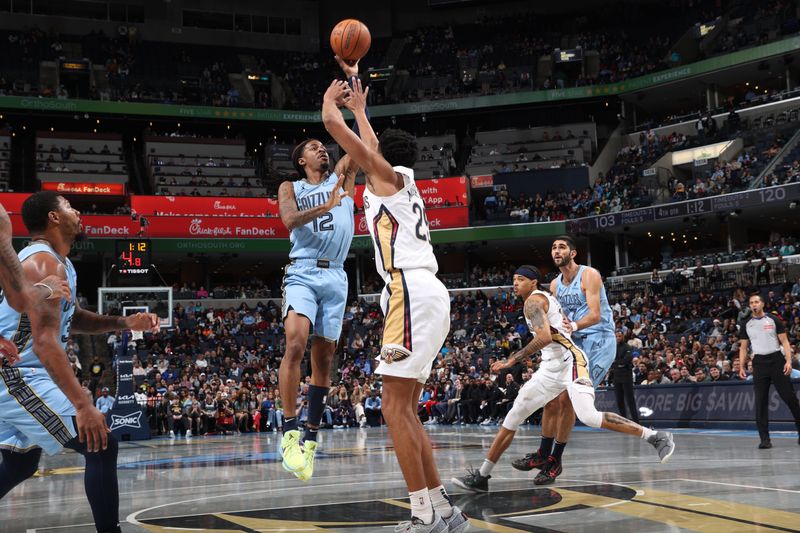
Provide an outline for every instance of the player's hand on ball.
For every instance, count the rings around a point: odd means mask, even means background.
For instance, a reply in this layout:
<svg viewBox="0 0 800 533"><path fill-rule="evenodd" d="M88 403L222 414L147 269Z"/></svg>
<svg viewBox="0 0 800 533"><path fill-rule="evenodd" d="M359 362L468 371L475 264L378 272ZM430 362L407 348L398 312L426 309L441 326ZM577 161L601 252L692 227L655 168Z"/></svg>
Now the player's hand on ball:
<svg viewBox="0 0 800 533"><path fill-rule="evenodd" d="M346 81L340 80L334 80L324 94L324 100L329 102L334 101L337 107L341 107L345 104L346 100L350 98L352 93Z"/></svg>
<svg viewBox="0 0 800 533"><path fill-rule="evenodd" d="M98 452L107 448L108 438L107 436L110 431L107 425L105 416L91 404L87 404L87 406L76 411L76 423L80 442L86 444L86 447L89 452Z"/></svg>
<svg viewBox="0 0 800 533"><path fill-rule="evenodd" d="M363 88L361 80L356 77L352 77L352 89L350 98L344 102L344 106L352 112L361 111L366 109L367 97L369 90L369 86L365 89Z"/></svg>
<svg viewBox="0 0 800 533"><path fill-rule="evenodd" d="M0 337L0 368L7 365L12 365L19 361L19 355L18 350L15 344L7 339Z"/></svg>
<svg viewBox="0 0 800 533"><path fill-rule="evenodd" d="M38 282L48 287L53 293L45 299L49 300L58 299L63 298L69 300L71 299L71 290L68 281L62 277L57 275L51 275Z"/></svg>
<svg viewBox="0 0 800 533"><path fill-rule="evenodd" d="M358 65L359 61L346 61L342 59L337 55L333 56L348 79L358 75L359 71Z"/></svg>
<svg viewBox="0 0 800 533"><path fill-rule="evenodd" d="M147 332L156 333L160 331L160 322L158 316L153 313L140 313L142 312L126 317L125 322L126 328L135 331L145 331Z"/></svg>

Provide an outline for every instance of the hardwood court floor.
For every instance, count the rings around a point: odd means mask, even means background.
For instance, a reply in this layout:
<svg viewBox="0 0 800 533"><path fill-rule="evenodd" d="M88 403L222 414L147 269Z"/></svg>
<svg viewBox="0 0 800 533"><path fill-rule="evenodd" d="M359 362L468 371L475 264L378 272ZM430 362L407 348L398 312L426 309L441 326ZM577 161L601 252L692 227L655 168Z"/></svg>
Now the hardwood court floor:
<svg viewBox="0 0 800 533"><path fill-rule="evenodd" d="M773 450L756 450L758 439L753 432L683 430L676 433L677 450L668 465L658 463L653 448L638 440L602 431L576 429L565 454L564 472L555 485L543 488L532 485L532 475L511 469L509 461L538 445L539 427L524 427L493 473L488 495L462 494L448 482L453 475L461 475L467 466L478 467L498 427L429 426L440 471L457 504L472 518L472 531L519 532L622 532L700 531L726 533L752 531L800 531L800 450L795 433L773 433ZM227 532L334 531L343 533L390 532L394 524L408 517L406 492L385 429L323 430L314 478L304 484L281 469L277 453L278 435L270 434L168 440L164 439L122 444L119 465L123 532ZM73 452L43 459L45 474L25 482L0 502L0 533L73 533L94 531L83 487L83 460Z"/></svg>

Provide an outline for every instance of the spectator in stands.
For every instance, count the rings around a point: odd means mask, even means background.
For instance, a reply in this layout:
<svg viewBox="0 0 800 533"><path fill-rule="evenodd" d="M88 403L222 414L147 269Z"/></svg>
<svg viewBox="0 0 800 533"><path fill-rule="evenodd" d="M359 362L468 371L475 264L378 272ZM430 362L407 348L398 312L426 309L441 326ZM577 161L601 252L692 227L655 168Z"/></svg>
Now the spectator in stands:
<svg viewBox="0 0 800 533"><path fill-rule="evenodd" d="M371 391L370 396L365 400L364 410L366 418L366 422L369 427L376 427L381 425L381 419L382 415L381 406L381 400L376 391Z"/></svg>
<svg viewBox="0 0 800 533"><path fill-rule="evenodd" d="M106 414L110 411L114 404L115 398L110 396L108 387L103 387L101 396L97 398L96 403L96 407L101 413Z"/></svg>
<svg viewBox="0 0 800 533"><path fill-rule="evenodd" d="M762 285L770 283L770 272L772 267L767 260L767 258L762 256L760 262L756 268L756 285Z"/></svg>

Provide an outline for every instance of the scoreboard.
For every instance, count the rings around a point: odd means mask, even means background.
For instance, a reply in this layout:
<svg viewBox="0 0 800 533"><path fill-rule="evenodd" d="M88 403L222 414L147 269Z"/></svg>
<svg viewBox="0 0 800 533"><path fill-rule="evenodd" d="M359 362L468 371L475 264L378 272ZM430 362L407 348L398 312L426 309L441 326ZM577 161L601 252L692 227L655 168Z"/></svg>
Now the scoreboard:
<svg viewBox="0 0 800 533"><path fill-rule="evenodd" d="M151 258L151 241L146 239L127 239L125 240L117 240L115 244L115 261L112 270L112 277L118 285L146 285L150 284L153 268Z"/></svg>

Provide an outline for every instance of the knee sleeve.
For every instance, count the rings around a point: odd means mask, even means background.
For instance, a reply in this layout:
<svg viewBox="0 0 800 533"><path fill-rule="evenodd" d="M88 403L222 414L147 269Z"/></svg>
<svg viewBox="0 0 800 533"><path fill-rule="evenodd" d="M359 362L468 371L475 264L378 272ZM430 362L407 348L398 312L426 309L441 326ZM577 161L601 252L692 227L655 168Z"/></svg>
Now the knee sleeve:
<svg viewBox="0 0 800 533"><path fill-rule="evenodd" d="M568 390L569 396L574 410L578 419L584 424L590 427L596 428L600 428L602 424L602 413L597 410L594 405L595 397L593 387L589 384L584 383L579 379L569 385Z"/></svg>

